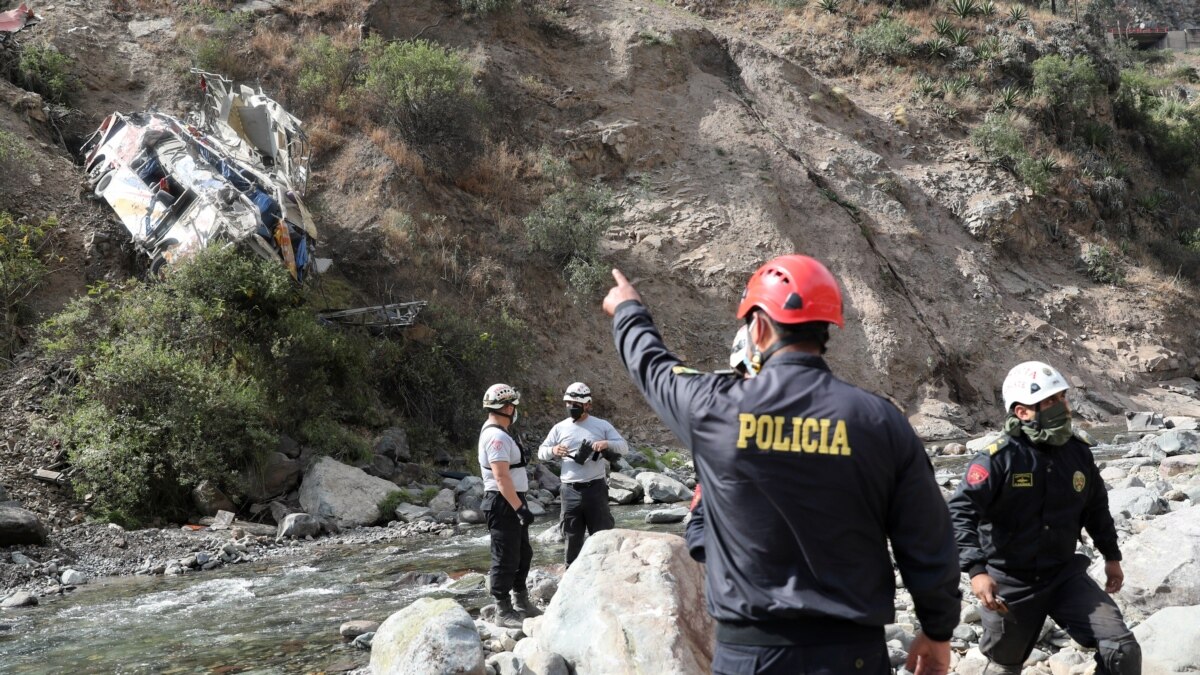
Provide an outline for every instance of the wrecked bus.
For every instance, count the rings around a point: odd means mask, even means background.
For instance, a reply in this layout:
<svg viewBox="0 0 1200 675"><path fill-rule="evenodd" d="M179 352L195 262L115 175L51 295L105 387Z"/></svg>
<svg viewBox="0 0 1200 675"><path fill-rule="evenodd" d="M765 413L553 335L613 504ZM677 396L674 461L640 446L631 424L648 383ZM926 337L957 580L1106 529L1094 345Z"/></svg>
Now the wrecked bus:
<svg viewBox="0 0 1200 675"><path fill-rule="evenodd" d="M299 121L266 95L215 74L195 70L203 93L202 111L189 122L161 112L111 113L83 146L84 166L92 192L110 205L139 251L148 255L151 271L211 244L227 242L247 246L257 254L283 264L295 279L302 282L309 273L324 271L330 261L314 257L318 233L302 198L307 179L308 145Z"/></svg>

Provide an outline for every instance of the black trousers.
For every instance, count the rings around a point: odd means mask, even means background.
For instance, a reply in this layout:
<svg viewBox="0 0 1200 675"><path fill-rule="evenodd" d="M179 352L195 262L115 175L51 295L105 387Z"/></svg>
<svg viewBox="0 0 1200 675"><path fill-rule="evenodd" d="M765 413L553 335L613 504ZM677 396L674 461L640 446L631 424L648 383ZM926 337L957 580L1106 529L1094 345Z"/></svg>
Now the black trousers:
<svg viewBox="0 0 1200 675"><path fill-rule="evenodd" d="M999 666L1005 666L1017 673L1034 648L1048 615L1077 642L1086 648L1097 648L1098 674L1112 673L1109 652L1134 639L1114 601L1086 572L1090 562L1085 556L1079 555L1059 570L1032 579L1025 576L1018 578L989 566L987 571L996 582L998 594L1006 601L1009 612L1002 614L980 607L984 631L980 643L981 652Z"/></svg>
<svg viewBox="0 0 1200 675"><path fill-rule="evenodd" d="M608 488L605 479L601 478L585 483L562 483L560 488L561 506L561 514L566 545L565 562L569 566L579 554L585 539L585 533L590 534L614 528L614 522L608 503Z"/></svg>
<svg viewBox="0 0 1200 675"><path fill-rule="evenodd" d="M529 538L528 527L523 527L514 509L498 491L487 491L482 501L481 510L485 513L490 535L491 551L490 585L492 596L505 599L512 590L523 594L527 591L526 583L532 559L532 549ZM525 493L518 493L523 504L525 500Z"/></svg>
<svg viewBox="0 0 1200 675"><path fill-rule="evenodd" d="M712 664L712 675L888 675L892 673L887 646L881 641L866 643L778 646L729 644L718 640Z"/></svg>

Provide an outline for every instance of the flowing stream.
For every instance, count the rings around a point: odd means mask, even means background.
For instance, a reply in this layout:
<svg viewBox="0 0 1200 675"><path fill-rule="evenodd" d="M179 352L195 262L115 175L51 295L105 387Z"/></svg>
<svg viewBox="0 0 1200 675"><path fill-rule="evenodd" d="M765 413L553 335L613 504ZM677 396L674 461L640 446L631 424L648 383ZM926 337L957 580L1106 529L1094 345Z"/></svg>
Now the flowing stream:
<svg viewBox="0 0 1200 675"><path fill-rule="evenodd" d="M60 599L37 606L7 611L0 619L12 627L0 634L0 672L7 674L62 673L277 673L340 672L366 665L370 654L343 643L337 629L343 621L358 619L381 620L422 596L453 597L473 613L489 601L477 577L462 577L465 572L486 572L490 559L486 528L477 527L450 539L421 537L376 544L318 547L299 557L242 564L178 577L124 577L93 581ZM618 527L682 533L682 525L645 525L644 515L665 505L612 507ZM399 575L408 572L446 572L453 578L443 585L391 588ZM534 567L561 562L562 545L534 542ZM546 516L534 526L534 537L554 523Z"/></svg>

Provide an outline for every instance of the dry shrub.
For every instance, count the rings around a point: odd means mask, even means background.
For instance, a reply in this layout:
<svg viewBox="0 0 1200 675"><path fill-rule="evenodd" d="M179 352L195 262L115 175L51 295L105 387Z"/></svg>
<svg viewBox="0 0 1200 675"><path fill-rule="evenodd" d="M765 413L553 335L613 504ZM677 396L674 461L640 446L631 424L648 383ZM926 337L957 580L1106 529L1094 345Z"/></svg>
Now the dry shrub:
<svg viewBox="0 0 1200 675"><path fill-rule="evenodd" d="M507 141L502 141L498 144L489 144L485 152L456 183L461 189L489 200L495 205L506 210L511 205L513 198L517 196L521 180L528 172L526 158L509 148Z"/></svg>
<svg viewBox="0 0 1200 675"><path fill-rule="evenodd" d="M257 60L264 70L270 70L273 76L289 82L294 81L297 73L297 60L295 56L295 49L297 44L305 42L312 37L312 33L307 32L299 36L271 29L255 30L250 40L250 50L257 55Z"/></svg>
<svg viewBox="0 0 1200 675"><path fill-rule="evenodd" d="M289 4L286 11L293 16L330 18L339 19L354 19L363 13L366 3L362 0L299 0Z"/></svg>
<svg viewBox="0 0 1200 675"><path fill-rule="evenodd" d="M343 128L342 122L335 117L324 114L320 114L312 119L308 126L307 134L311 149L311 155L314 160L324 157L328 153L341 146L346 140L342 134Z"/></svg>
<svg viewBox="0 0 1200 675"><path fill-rule="evenodd" d="M423 158L416 152L401 138L391 133L384 127L377 127L370 132L370 139L398 168L406 170L419 179L424 179L426 175L426 169Z"/></svg>

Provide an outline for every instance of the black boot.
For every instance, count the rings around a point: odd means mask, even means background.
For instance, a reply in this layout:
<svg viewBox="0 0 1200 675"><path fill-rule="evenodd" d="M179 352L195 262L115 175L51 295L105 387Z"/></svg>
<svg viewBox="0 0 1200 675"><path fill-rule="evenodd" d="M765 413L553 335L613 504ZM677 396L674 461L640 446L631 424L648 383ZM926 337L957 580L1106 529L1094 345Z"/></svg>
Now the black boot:
<svg viewBox="0 0 1200 675"><path fill-rule="evenodd" d="M540 616L543 614L530 599L527 592L523 593L512 591L512 604L516 611L520 613L525 618L530 618Z"/></svg>
<svg viewBox="0 0 1200 675"><path fill-rule="evenodd" d="M515 610L511 601L506 597L496 597L497 612L496 619L496 624L501 627L506 628L521 628L523 624L523 617Z"/></svg>

